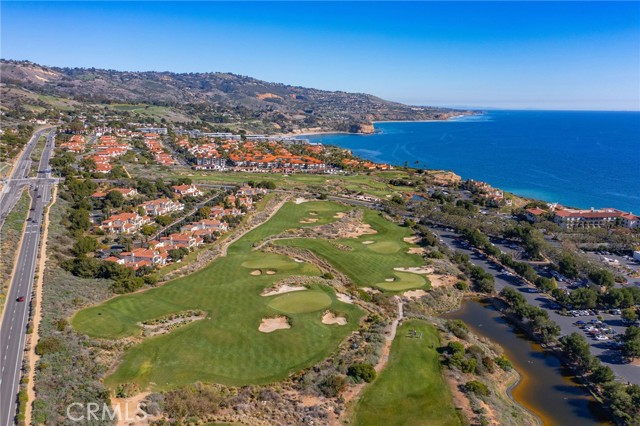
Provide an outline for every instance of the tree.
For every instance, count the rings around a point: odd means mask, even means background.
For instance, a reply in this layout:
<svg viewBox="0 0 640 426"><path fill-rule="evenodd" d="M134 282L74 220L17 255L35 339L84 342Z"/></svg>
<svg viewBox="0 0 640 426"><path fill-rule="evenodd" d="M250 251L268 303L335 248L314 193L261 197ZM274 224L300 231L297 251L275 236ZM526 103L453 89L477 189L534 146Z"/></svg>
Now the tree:
<svg viewBox="0 0 640 426"><path fill-rule="evenodd" d="M78 209L71 209L68 217L70 224L70 230L87 230L91 228L92 224L89 215L89 211L85 209L82 208Z"/></svg>
<svg viewBox="0 0 640 426"><path fill-rule="evenodd" d="M615 379L615 375L611 368L603 365L599 359L594 357L595 361L595 366L592 367L592 372L590 376L589 375L589 380L595 384L600 385L611 382Z"/></svg>
<svg viewBox="0 0 640 426"><path fill-rule="evenodd" d="M145 236L151 236L156 230L155 226L147 224L148 225L143 225L140 232Z"/></svg>
<svg viewBox="0 0 640 426"><path fill-rule="evenodd" d="M622 339L622 351L624 355L632 359L640 357L640 328L635 326L631 326L626 329L624 335Z"/></svg>
<svg viewBox="0 0 640 426"><path fill-rule="evenodd" d="M357 363L359 364L354 364L347 369L347 375L353 378L358 382L363 381L369 383L376 379L376 371L372 365L367 363Z"/></svg>
<svg viewBox="0 0 640 426"><path fill-rule="evenodd" d="M489 388L483 383L476 380L468 381L464 386L465 391L469 393L473 393L481 397L488 396L490 393Z"/></svg>
<svg viewBox="0 0 640 426"><path fill-rule="evenodd" d="M574 278L578 276L578 272L577 265L575 259L571 254L564 252L561 256L558 263L559 271L562 274L570 278Z"/></svg>
<svg viewBox="0 0 640 426"><path fill-rule="evenodd" d="M577 364L584 365L589 361L591 357L589 344L583 335L576 332L570 334L559 338L567 357Z"/></svg>
<svg viewBox="0 0 640 426"><path fill-rule="evenodd" d="M613 274L609 271L604 269L596 269L591 271L590 271L588 275L589 279L599 286L603 286L608 288L612 287L615 283L615 279Z"/></svg>
<svg viewBox="0 0 640 426"><path fill-rule="evenodd" d="M626 308L622 310L622 314L621 316L624 321L631 322L635 322L637 319L637 312L636 312L635 308Z"/></svg>
<svg viewBox="0 0 640 426"><path fill-rule="evenodd" d="M73 245L72 249L72 253L77 257L83 256L88 253L96 251L97 245L97 240L92 237L88 236L80 236Z"/></svg>
<svg viewBox="0 0 640 426"><path fill-rule="evenodd" d="M106 195L105 200L110 203L112 207L119 208L123 206L125 200L123 195L120 192L113 190Z"/></svg>
<svg viewBox="0 0 640 426"><path fill-rule="evenodd" d="M590 288L579 288L571 293L569 297L571 304L578 308L585 309L591 309L595 308L597 303L598 295L596 291Z"/></svg>
<svg viewBox="0 0 640 426"><path fill-rule="evenodd" d="M202 206L198 211L198 216L202 219L209 219L211 212L211 207L206 206Z"/></svg>

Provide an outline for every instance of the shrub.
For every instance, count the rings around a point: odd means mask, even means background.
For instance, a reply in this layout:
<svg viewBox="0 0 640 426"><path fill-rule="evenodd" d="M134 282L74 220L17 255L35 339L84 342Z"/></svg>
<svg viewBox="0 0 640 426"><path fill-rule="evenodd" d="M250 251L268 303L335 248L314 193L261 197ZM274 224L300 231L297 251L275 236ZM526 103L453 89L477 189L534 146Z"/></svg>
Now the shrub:
<svg viewBox="0 0 640 426"><path fill-rule="evenodd" d="M461 339L466 339L468 335L468 328L466 324L461 320L450 320L446 321L445 325L446 329L457 337Z"/></svg>
<svg viewBox="0 0 640 426"><path fill-rule="evenodd" d="M467 382L464 386L464 390L468 393L473 393L481 397L489 396L490 392L488 388L484 383L474 380Z"/></svg>
<svg viewBox="0 0 640 426"><path fill-rule="evenodd" d="M377 374L376 371L372 365L367 363L357 363L359 364L354 364L348 368L347 375L353 378L358 382L364 381L368 383L372 382L376 377Z"/></svg>
<svg viewBox="0 0 640 426"><path fill-rule="evenodd" d="M461 291L467 291L469 287L467 283L463 281L459 281L453 286L457 289Z"/></svg>
<svg viewBox="0 0 640 426"><path fill-rule="evenodd" d="M58 337L54 336L50 336L41 338L36 346L35 351L37 355L41 356L62 351L64 348L62 341Z"/></svg>
<svg viewBox="0 0 640 426"><path fill-rule="evenodd" d="M499 356L500 357L495 358L495 363L501 368L505 371L509 371L513 369L513 366L511 362L503 355Z"/></svg>
<svg viewBox="0 0 640 426"><path fill-rule="evenodd" d="M344 389L346 385L346 380L343 376L335 375L331 375L326 377L318 384L318 388L322 394L326 397L330 398L335 397L341 393Z"/></svg>

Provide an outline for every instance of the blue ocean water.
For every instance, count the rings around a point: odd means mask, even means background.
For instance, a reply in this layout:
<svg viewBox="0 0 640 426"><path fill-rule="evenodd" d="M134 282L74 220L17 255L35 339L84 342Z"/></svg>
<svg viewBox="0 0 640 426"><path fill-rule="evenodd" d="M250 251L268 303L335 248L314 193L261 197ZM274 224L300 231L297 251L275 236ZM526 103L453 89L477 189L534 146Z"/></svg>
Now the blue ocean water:
<svg viewBox="0 0 640 426"><path fill-rule="evenodd" d="M332 144L351 149L354 154L374 161L423 168L452 170L463 177L487 182L504 190L524 196L581 208L610 207L640 213L640 112L512 111L492 111L484 115L440 122L388 122L374 124L378 133L371 135L355 135L337 134L308 136L311 141Z"/></svg>

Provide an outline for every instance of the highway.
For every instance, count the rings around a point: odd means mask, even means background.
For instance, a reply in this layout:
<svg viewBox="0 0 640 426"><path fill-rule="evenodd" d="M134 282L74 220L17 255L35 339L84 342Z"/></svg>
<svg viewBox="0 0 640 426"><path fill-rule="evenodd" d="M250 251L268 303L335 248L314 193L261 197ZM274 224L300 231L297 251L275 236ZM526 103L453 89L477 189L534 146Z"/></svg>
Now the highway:
<svg viewBox="0 0 640 426"><path fill-rule="evenodd" d="M19 250L15 271L4 308L0 331L0 425L7 426L16 423L17 405L17 397L24 351L30 304L41 236L41 229L45 207L50 201L52 187L55 181L49 174L49 161L55 144L55 128L36 132L17 164L11 178L6 183L1 199L3 215L6 207L4 203L16 202L22 192L24 186L29 185L32 198L31 208L24 232L21 246ZM39 165L37 178L27 179L31 152L41 134L47 134L47 140ZM24 296L24 301L17 300Z"/></svg>

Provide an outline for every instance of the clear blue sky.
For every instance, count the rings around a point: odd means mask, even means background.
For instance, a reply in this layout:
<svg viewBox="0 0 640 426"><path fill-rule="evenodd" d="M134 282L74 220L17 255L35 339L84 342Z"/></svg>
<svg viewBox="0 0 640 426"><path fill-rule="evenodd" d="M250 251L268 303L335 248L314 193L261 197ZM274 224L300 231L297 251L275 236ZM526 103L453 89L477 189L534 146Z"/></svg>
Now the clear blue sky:
<svg viewBox="0 0 640 426"><path fill-rule="evenodd" d="M365 92L405 103L429 105L551 109L640 109L640 2L571 2L549 3L501 2L322 3L120 2L1 2L1 57L28 60L47 65L107 68L121 70L167 70L179 72L228 71L271 81L334 90Z"/></svg>

